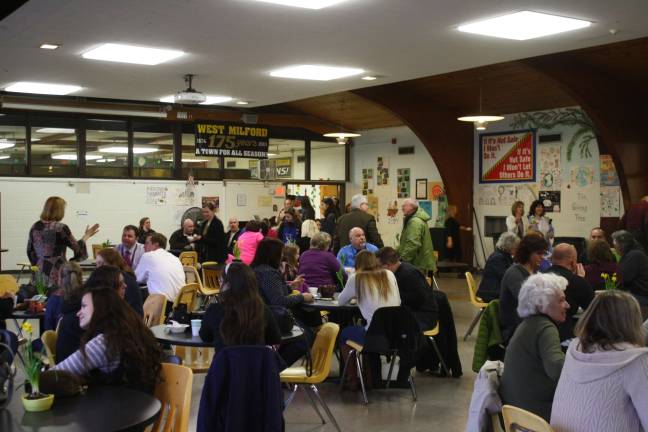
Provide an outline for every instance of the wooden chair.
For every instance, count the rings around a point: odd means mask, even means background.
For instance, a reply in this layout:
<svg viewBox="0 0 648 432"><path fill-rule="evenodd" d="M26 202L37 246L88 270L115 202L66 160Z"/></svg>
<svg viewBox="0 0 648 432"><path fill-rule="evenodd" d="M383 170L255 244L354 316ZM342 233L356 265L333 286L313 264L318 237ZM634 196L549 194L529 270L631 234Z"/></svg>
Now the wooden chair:
<svg viewBox="0 0 648 432"><path fill-rule="evenodd" d="M19 270L18 276L16 278L17 283L20 283L20 280L24 272L25 273L31 277L32 274L38 271L38 267L36 266L31 265L31 263L21 262L23 263L17 263L17 265L20 269Z"/></svg>
<svg viewBox="0 0 648 432"><path fill-rule="evenodd" d="M161 402L162 406L161 411L152 427L151 432L187 432L190 415L191 400L193 377L193 372L188 367L167 363L162 363L161 376L161 382L157 384L154 395Z"/></svg>
<svg viewBox="0 0 648 432"><path fill-rule="evenodd" d="M100 250L104 249L104 246L101 244L92 244L92 248L93 258L95 258L96 260L97 255Z"/></svg>
<svg viewBox="0 0 648 432"><path fill-rule="evenodd" d="M502 426L502 417L501 413L495 413L497 414L492 414L490 415L491 419L491 428L492 432L505 432Z"/></svg>
<svg viewBox="0 0 648 432"><path fill-rule="evenodd" d="M333 352L339 330L339 326L334 323L326 323L319 329L311 350L312 366L312 374L308 376L305 366L290 367L281 372L280 379L282 383L294 384L293 389L285 404L285 410L294 397L296 392L299 387L303 387L309 397L311 403L324 425L325 421L316 404L315 399L317 399L338 432L341 431L339 426L335 418L319 393L316 384L322 383L329 375L332 359Z"/></svg>
<svg viewBox="0 0 648 432"><path fill-rule="evenodd" d="M190 283L183 286L180 291L173 304L173 309L177 308L181 304L187 305L187 312L192 312L196 310L197 306L197 298L199 291L199 283Z"/></svg>
<svg viewBox="0 0 648 432"><path fill-rule="evenodd" d="M203 306L207 306L211 301L211 300L219 293L213 290L206 290L203 285L199 274L196 268L192 266L184 266L185 280L187 284L192 283L197 283L200 295L204 297L205 299Z"/></svg>
<svg viewBox="0 0 648 432"><path fill-rule="evenodd" d="M436 354L439 359L442 369L446 376L450 376L449 370L443 358L436 342L435 337L438 336L440 329L439 322L434 329L428 330L423 332L423 335L429 339Z"/></svg>
<svg viewBox="0 0 648 432"><path fill-rule="evenodd" d="M12 276L8 274L0 274L0 296L1 296L7 293L14 295L18 292L18 280Z"/></svg>
<svg viewBox="0 0 648 432"><path fill-rule="evenodd" d="M150 294L146 299L143 305L144 317L144 323L148 328L158 325L163 324L165 320L165 315L167 300L166 296L159 294Z"/></svg>
<svg viewBox="0 0 648 432"><path fill-rule="evenodd" d="M196 251L185 251L180 253L179 258L183 266L190 266L197 267L198 265L198 255Z"/></svg>
<svg viewBox="0 0 648 432"><path fill-rule="evenodd" d="M56 363L56 351L57 333L52 330L46 330L41 336L41 340L43 344L47 357L50 366L53 367Z"/></svg>
<svg viewBox="0 0 648 432"><path fill-rule="evenodd" d="M553 430L549 424L542 418L526 410L509 405L504 405L502 408L502 413L506 432L553 432Z"/></svg>
<svg viewBox="0 0 648 432"><path fill-rule="evenodd" d="M465 275L471 304L479 310L470 325L463 339L465 341L471 334L475 326L476 326L484 312L484 311L488 304L476 295L477 290L475 282L473 277L470 272L466 272Z"/></svg>
<svg viewBox="0 0 648 432"><path fill-rule="evenodd" d="M206 373L208 370L215 351L213 348L188 348L181 346L175 346L175 354L179 357L183 359L183 364L190 368L195 373ZM192 312L197 309L197 302L199 291L199 283L191 283L182 287L172 307L176 308L181 304L187 304L187 312Z"/></svg>
<svg viewBox="0 0 648 432"><path fill-rule="evenodd" d="M220 283L219 279L222 272L222 270L213 268L209 268L209 266L218 264L215 262L203 262L202 265L202 283L203 294L209 296L217 295L220 291Z"/></svg>

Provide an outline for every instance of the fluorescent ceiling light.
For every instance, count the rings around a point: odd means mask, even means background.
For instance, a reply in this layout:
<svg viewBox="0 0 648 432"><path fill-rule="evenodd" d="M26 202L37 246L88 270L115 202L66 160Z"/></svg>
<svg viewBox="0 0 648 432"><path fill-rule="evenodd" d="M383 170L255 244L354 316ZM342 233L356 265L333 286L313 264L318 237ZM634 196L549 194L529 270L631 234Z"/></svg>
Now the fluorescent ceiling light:
<svg viewBox="0 0 648 432"><path fill-rule="evenodd" d="M522 11L514 13L459 26L458 30L464 32L496 37L517 40L527 40L587 27L591 25L591 22L583 20L552 15L529 11Z"/></svg>
<svg viewBox="0 0 648 432"><path fill-rule="evenodd" d="M7 159L11 158L10 157L9 155L0 155L0 160Z"/></svg>
<svg viewBox="0 0 648 432"><path fill-rule="evenodd" d="M376 80L378 78L375 76L364 76L361 78L362 80L371 81Z"/></svg>
<svg viewBox="0 0 648 432"><path fill-rule="evenodd" d="M24 82L17 82L9 86L4 88L5 91L23 93L43 94L58 95L66 95L81 90L82 87L74 85L57 84L37 82L30 82L26 81Z"/></svg>
<svg viewBox="0 0 648 432"><path fill-rule="evenodd" d="M75 133L75 129L65 128L55 128L51 127L53 128L44 128L38 129L37 128L36 133L47 134L73 134Z"/></svg>
<svg viewBox="0 0 648 432"><path fill-rule="evenodd" d="M329 133L323 134L324 137L341 138L350 138L359 137L362 135L361 134L349 132L331 132L333 133Z"/></svg>
<svg viewBox="0 0 648 432"><path fill-rule="evenodd" d="M297 7L317 10L325 8L342 2L346 0L255 0L261 2L277 4L280 5Z"/></svg>
<svg viewBox="0 0 648 432"><path fill-rule="evenodd" d="M476 115L472 116L468 116L458 117L457 120L468 122L490 122L503 120L505 118L502 116L480 115Z"/></svg>
<svg viewBox="0 0 648 432"><path fill-rule="evenodd" d="M247 101L237 101L236 104L241 105L247 105L250 103Z"/></svg>
<svg viewBox="0 0 648 432"><path fill-rule="evenodd" d="M60 152L56 153L52 153L51 156L52 159L63 160L67 160L76 161L77 157L76 153L64 152ZM86 154L85 159L88 160L97 160L102 158L102 156L94 154Z"/></svg>
<svg viewBox="0 0 648 432"><path fill-rule="evenodd" d="M44 43L40 45L39 48L49 50L54 50L59 48L60 46L61 45L57 44Z"/></svg>
<svg viewBox="0 0 648 432"><path fill-rule="evenodd" d="M270 72L270 75L274 77L312 80L327 81L360 74L364 72L364 70L356 68L315 65L296 65L275 70Z"/></svg>
<svg viewBox="0 0 648 432"><path fill-rule="evenodd" d="M98 150L103 153L107 153L128 154L128 146L117 146L111 145L113 146L101 146ZM157 152L159 148L155 146L133 146L133 154L141 154Z"/></svg>
<svg viewBox="0 0 648 432"><path fill-rule="evenodd" d="M209 159L188 158L183 157L181 160L184 163L202 163L209 162ZM171 159L166 158L168 159L163 159L164 162L173 162L173 161L172 157Z"/></svg>
<svg viewBox="0 0 648 432"><path fill-rule="evenodd" d="M267 155L268 157L273 156L277 156L277 154L275 153L267 153Z"/></svg>
<svg viewBox="0 0 648 432"><path fill-rule="evenodd" d="M120 44L106 43L82 54L82 58L91 59L136 64L151 65L155 65L169 61L186 54L182 51Z"/></svg>
<svg viewBox="0 0 648 432"><path fill-rule="evenodd" d="M4 149L11 148L15 146L15 142L14 141L10 141L6 139L2 138L0 138L0 149Z"/></svg>
<svg viewBox="0 0 648 432"><path fill-rule="evenodd" d="M232 97L228 96L206 95L206 101L199 104L202 105L208 105L224 103L232 101L233 99ZM159 99L160 102L169 103L175 103L175 95L169 95Z"/></svg>

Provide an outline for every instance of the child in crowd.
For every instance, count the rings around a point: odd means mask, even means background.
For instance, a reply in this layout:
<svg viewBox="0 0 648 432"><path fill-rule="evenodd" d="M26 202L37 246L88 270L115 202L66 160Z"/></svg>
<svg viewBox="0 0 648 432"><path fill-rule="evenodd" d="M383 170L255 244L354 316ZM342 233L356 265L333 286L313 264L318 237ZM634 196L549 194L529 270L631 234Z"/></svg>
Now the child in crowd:
<svg viewBox="0 0 648 432"><path fill-rule="evenodd" d="M299 252L299 247L294 243L289 243L284 246L280 271L287 283L297 278L298 274L297 270L298 266L300 253ZM293 287L293 289L303 293L308 292L306 282Z"/></svg>

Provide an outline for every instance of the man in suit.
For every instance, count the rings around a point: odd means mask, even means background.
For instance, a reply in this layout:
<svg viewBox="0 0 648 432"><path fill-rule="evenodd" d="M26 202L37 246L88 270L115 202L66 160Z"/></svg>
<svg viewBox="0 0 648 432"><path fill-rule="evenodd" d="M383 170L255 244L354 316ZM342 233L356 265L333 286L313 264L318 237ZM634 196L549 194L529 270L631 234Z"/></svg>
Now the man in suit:
<svg viewBox="0 0 648 432"><path fill-rule="evenodd" d="M239 220L235 217L231 217L228 222L229 227L229 231L225 235L227 242L227 251L229 254L233 254L234 244L238 239L242 231L239 228Z"/></svg>
<svg viewBox="0 0 648 432"><path fill-rule="evenodd" d="M340 244L335 248L338 250L350 243L349 236L351 229L356 227L361 229L365 233L367 242L372 244L379 248L384 246L382 239L377 229L374 216L366 212L369 208L367 197L360 194L352 196L351 205L351 211L343 215L338 219L337 226L337 235Z"/></svg>
<svg viewBox="0 0 648 432"><path fill-rule="evenodd" d="M212 202L207 202L202 209L203 222L199 225L198 234L202 236L198 242L201 262L210 261L214 261L221 264L225 262L227 257L226 239L223 224L216 215L217 208L216 204Z"/></svg>
<svg viewBox="0 0 648 432"><path fill-rule="evenodd" d="M135 271L142 256L145 252L143 244L137 242L138 234L138 228L133 225L128 225L123 228L122 239L122 243L114 247L121 255L129 266Z"/></svg>

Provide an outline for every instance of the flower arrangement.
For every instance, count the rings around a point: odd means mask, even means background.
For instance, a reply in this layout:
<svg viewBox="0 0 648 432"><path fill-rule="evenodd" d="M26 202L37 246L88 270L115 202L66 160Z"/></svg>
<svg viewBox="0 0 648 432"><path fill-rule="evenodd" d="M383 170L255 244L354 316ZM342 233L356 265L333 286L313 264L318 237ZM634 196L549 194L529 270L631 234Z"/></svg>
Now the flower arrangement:
<svg viewBox="0 0 648 432"><path fill-rule="evenodd" d="M611 277L608 273L603 273L602 272L601 277L604 281L605 286L605 290L613 290L617 288L617 277L616 273L613 273Z"/></svg>
<svg viewBox="0 0 648 432"><path fill-rule="evenodd" d="M48 292L48 287L46 281L45 275L41 272L39 271L40 272L36 272L34 276L34 280L33 284L39 296L46 296Z"/></svg>
<svg viewBox="0 0 648 432"><path fill-rule="evenodd" d="M53 395L41 394L39 385L41 372L44 364L43 359L46 355L42 352L35 352L33 346L33 330L32 326L28 321L22 324L21 329L26 337L26 342L20 350L19 355L20 361L26 380L30 385L31 391L22 395L23 404L28 411L42 411L47 410L51 407L53 400Z"/></svg>
<svg viewBox="0 0 648 432"><path fill-rule="evenodd" d="M338 281L341 288L344 288L344 279L343 274L346 261L346 256L343 252L340 257L341 266L340 267L336 273L336 276Z"/></svg>

